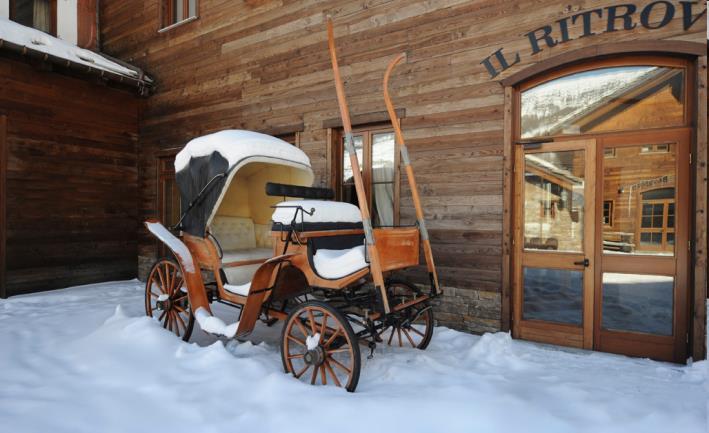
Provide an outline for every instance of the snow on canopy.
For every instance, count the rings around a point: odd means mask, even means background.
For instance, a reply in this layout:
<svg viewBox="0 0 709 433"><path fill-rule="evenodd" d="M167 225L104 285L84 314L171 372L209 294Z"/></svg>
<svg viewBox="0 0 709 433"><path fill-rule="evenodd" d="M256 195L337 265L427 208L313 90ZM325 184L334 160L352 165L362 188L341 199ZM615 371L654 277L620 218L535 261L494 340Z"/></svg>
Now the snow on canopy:
<svg viewBox="0 0 709 433"><path fill-rule="evenodd" d="M0 18L0 42L5 41L31 50L40 52L79 64L133 78L141 78L139 72L108 59L97 53L84 49L43 32L14 22L6 18Z"/></svg>
<svg viewBox="0 0 709 433"><path fill-rule="evenodd" d="M298 163L310 167L310 161L306 154L301 150L287 142L272 136L252 131L242 130L225 130L193 139L177 155L175 161L175 172L181 171L189 164L190 159L209 155L216 152L226 159L230 169L247 157L257 156L275 158Z"/></svg>
<svg viewBox="0 0 709 433"><path fill-rule="evenodd" d="M180 229L194 236L205 237L207 228L217 213L223 200L228 195L227 203L249 203L248 215L225 213L231 216L254 217L261 214L257 208L269 209L270 205L277 203L277 198L266 197L265 186L266 181L296 184L300 186L312 186L313 176L309 158L303 151L287 142L265 134L242 130L225 130L191 140L177 155L175 161L176 180L181 196L181 207L182 217ZM270 221L253 221L264 225ZM256 172L260 172L261 176L255 176ZM237 186L231 188L232 183Z"/></svg>

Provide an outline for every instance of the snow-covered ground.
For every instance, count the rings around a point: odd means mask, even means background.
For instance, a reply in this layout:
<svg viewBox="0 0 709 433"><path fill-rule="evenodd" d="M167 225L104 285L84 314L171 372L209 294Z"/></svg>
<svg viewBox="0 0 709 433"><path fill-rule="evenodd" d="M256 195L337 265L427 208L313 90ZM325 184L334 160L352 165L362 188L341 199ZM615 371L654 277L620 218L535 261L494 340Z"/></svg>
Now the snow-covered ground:
<svg viewBox="0 0 709 433"><path fill-rule="evenodd" d="M143 314L142 284L132 281L85 286L0 301L0 430L4 432L257 432L286 431L387 432L623 432L707 432L707 412L709 408L709 363L701 362L688 367L611 355L557 348L513 340L505 333L475 336L437 327L429 350L398 349L379 350L373 360L364 360L358 391L354 395L334 387L315 387L299 382L283 373L278 348L278 329L258 325L254 343L224 343L197 331L193 337L195 343L183 343ZM234 320L228 309L216 309L228 323Z"/></svg>

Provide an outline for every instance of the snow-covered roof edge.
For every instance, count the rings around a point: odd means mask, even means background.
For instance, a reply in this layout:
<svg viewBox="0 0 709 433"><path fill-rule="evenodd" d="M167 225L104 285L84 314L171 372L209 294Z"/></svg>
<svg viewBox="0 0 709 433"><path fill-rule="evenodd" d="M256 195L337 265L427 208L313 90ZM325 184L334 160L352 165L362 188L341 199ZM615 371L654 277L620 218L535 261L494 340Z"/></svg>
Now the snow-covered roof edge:
<svg viewBox="0 0 709 433"><path fill-rule="evenodd" d="M106 79L136 86L142 94L153 84L153 80L144 73L141 69L103 54L84 49L43 32L39 30L22 25L5 18L0 18L0 49L8 49L23 55L27 55L55 63L61 66L81 72L96 75Z"/></svg>

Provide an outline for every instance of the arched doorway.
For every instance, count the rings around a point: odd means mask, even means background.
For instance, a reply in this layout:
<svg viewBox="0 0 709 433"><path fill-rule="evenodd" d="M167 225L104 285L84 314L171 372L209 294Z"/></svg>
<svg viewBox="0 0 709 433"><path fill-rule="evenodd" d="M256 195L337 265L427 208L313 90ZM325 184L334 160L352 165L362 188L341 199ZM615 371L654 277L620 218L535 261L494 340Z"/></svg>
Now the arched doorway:
<svg viewBox="0 0 709 433"><path fill-rule="evenodd" d="M513 334L520 338L684 363L687 354L689 237L690 223L689 153L691 137L693 65L682 58L638 55L582 63L530 79L514 88L514 149L512 283Z"/></svg>

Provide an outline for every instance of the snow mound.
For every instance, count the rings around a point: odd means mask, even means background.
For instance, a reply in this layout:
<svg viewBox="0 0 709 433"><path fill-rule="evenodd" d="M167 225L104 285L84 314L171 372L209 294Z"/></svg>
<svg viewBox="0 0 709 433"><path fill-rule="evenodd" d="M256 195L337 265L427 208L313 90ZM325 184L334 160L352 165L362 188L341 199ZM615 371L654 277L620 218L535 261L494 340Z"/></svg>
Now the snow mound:
<svg viewBox="0 0 709 433"><path fill-rule="evenodd" d="M322 277L332 279L342 278L369 266L365 259L365 245L359 245L352 248L341 250L319 249L313 256L313 263L318 274Z"/></svg>
<svg viewBox="0 0 709 433"><path fill-rule="evenodd" d="M200 307L195 311L195 317L201 329L206 332L212 334L224 336L228 338L233 338L238 330L239 322L227 325L219 318L208 313L205 309Z"/></svg>
<svg viewBox="0 0 709 433"><path fill-rule="evenodd" d="M508 368L515 370L527 370L535 367L525 360L525 356L517 353L514 347L515 343L509 333L497 332L499 333L487 333L481 336L477 343L472 346L467 353L466 358L467 360L489 365Z"/></svg>
<svg viewBox="0 0 709 433"><path fill-rule="evenodd" d="M245 158L259 156L279 159L298 163L310 168L310 160L303 151L287 142L272 136L252 131L242 130L225 130L199 137L193 139L177 154L174 165L176 171L180 171L188 165L191 158L207 156L215 152L220 154L229 162L229 168L233 167Z"/></svg>

